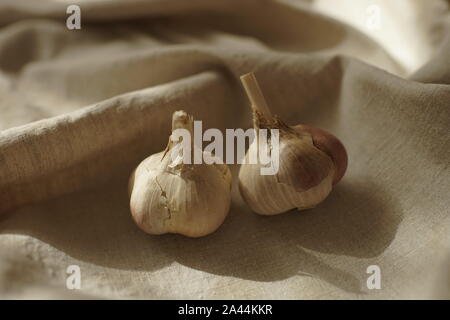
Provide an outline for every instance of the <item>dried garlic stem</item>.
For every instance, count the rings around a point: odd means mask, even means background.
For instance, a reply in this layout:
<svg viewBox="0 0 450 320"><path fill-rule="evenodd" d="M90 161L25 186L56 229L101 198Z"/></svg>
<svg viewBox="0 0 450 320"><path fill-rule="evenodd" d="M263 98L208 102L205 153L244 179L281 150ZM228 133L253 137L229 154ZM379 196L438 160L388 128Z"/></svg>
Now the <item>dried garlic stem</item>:
<svg viewBox="0 0 450 320"><path fill-rule="evenodd" d="M172 134L178 129L185 129L189 131L191 138L191 146L193 146L193 117L182 110L173 113L172 120ZM161 161L164 159L169 150L170 150L176 145L182 142L182 139L178 139L177 141L173 141L172 136L170 136L168 143L161 159Z"/></svg>
<svg viewBox="0 0 450 320"><path fill-rule="evenodd" d="M254 74L255 73L251 72L240 77L246 92L249 98L253 110L259 112L263 117L267 119L271 119L272 117L270 110L268 106Z"/></svg>
<svg viewBox="0 0 450 320"><path fill-rule="evenodd" d="M193 133L193 117L189 115L184 111L180 110L182 111L178 111L174 112L172 119L172 132L176 130L177 129L185 129L189 131L192 137Z"/></svg>

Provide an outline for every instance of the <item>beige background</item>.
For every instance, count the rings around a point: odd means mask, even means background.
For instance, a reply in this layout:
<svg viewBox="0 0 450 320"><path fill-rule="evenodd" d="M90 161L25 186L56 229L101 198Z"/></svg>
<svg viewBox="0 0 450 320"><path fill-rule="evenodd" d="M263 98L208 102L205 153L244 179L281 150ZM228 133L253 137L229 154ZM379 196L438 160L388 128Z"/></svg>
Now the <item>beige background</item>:
<svg viewBox="0 0 450 320"><path fill-rule="evenodd" d="M450 298L450 138L450 20L448 2L436 0L356 1L258 1L203 0L129 1L4 1L0 2L0 270L0 297L5 298L241 298L308 299ZM223 226L214 234L197 240L175 235L149 236L138 230L130 217L125 183L132 169L148 155L163 149L170 131L171 112L183 108L205 122L203 127L234 128L251 126L249 107L237 77L254 70L272 110L290 124L304 123L319 126L339 136L349 152L349 169L344 179L319 207L303 212L293 212L273 217L261 217L249 211L234 188L232 208ZM69 31L65 25L67 3L79 3L82 11L82 31ZM82 289L76 292L65 289L66 267L72 264L81 266ZM383 289L368 291L366 268L373 263L381 267ZM367 26L368 6L376 4L381 11L380 25L374 29Z"/></svg>

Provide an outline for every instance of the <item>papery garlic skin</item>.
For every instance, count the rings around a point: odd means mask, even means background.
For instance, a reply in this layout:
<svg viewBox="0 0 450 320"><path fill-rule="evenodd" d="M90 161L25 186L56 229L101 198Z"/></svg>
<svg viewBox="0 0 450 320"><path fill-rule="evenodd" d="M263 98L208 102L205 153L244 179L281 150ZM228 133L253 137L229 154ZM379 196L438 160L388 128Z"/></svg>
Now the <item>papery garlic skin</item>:
<svg viewBox="0 0 450 320"><path fill-rule="evenodd" d="M231 200L231 174L229 168L223 164L179 164L175 165L167 150L151 156L142 161L132 174L129 181L130 207L133 219L142 230L150 234L178 233L190 237L197 237L204 236L213 232L222 224L229 211Z"/></svg>
<svg viewBox="0 0 450 320"><path fill-rule="evenodd" d="M309 133L312 137L314 146L320 150L326 153L332 159L336 169L335 174L333 181L333 185L339 182L343 177L346 171L348 164L348 156L346 150L344 146L340 140L330 133L320 128L306 125L297 125L292 128L298 133Z"/></svg>
<svg viewBox="0 0 450 320"><path fill-rule="evenodd" d="M250 165L248 160L258 152L258 144L255 140L250 146L239 172L239 187L241 195L254 212L264 215L272 215L282 213L296 208L302 210L314 207L326 198L332 189L335 172L335 168L331 158L315 147L310 136L290 137L291 133L281 132L279 151L280 165L278 173L271 175L261 175L260 169L265 166L259 163Z"/></svg>

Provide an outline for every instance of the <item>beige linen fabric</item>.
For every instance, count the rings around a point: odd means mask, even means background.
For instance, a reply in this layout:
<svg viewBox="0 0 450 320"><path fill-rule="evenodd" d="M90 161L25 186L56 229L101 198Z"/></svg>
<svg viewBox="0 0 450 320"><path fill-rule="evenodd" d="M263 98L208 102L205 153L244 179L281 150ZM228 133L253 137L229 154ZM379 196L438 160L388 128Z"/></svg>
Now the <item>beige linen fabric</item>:
<svg viewBox="0 0 450 320"><path fill-rule="evenodd" d="M423 0L375 1L293 1L168 0L98 1L4 1L0 1L0 270L0 297L5 298L133 298L216 299L220 298L313 299L450 298L450 133L450 20L448 2ZM128 176L134 167L148 155L163 150L168 139L172 111L184 109L203 122L204 128L248 128L251 124L249 109L238 76L254 70L273 112L291 124L303 123L318 126L336 134L348 148L349 162L348 173L324 202L314 209L269 217L258 216L248 209L234 186L232 208L224 224L212 235L196 240L176 235L150 236L140 231L131 220L126 189ZM65 26L67 4L80 4L83 29L71 31ZM77 264L81 268L82 290L66 290L66 267ZM366 285L368 265L380 266L382 289L370 291ZM381 15L380 25L365 25L370 5L376 5Z"/></svg>

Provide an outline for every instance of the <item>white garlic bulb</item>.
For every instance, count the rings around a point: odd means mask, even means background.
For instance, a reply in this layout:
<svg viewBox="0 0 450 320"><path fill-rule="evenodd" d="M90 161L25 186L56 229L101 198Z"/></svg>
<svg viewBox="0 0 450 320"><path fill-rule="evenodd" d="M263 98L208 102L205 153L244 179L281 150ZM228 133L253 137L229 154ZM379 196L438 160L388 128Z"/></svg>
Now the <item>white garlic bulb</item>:
<svg viewBox="0 0 450 320"><path fill-rule="evenodd" d="M181 141L174 141L172 133L165 151L152 155L141 162L132 174L129 181L130 207L133 219L142 230L150 234L176 233L191 237L200 237L214 232L223 222L229 211L231 199L231 173L226 164L207 164L203 162L199 164L187 164L182 161L183 157L180 146ZM172 131L180 128L188 130L191 135L191 143L192 149L197 148L193 143L193 118L183 111L178 111L173 114L172 125ZM204 156L213 157L213 155L203 152Z"/></svg>
<svg viewBox="0 0 450 320"><path fill-rule="evenodd" d="M296 208L300 210L314 207L326 198L331 191L334 184L340 180L345 172L347 164L347 155L345 149L338 139L321 129L307 126L289 127L276 117L272 116L252 72L241 77L243 83L252 105L254 120L254 126L257 131L261 129L278 129L279 134L278 151L278 171L271 175L261 175L261 168L266 166L260 162L252 164L248 159L256 159L261 145L256 138L248 149L244 162L241 166L239 174L239 187L241 195L248 205L257 213L265 215L279 214ZM270 144L269 139L266 143Z"/></svg>

